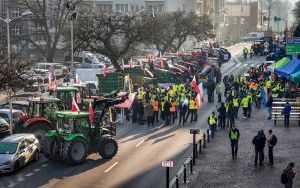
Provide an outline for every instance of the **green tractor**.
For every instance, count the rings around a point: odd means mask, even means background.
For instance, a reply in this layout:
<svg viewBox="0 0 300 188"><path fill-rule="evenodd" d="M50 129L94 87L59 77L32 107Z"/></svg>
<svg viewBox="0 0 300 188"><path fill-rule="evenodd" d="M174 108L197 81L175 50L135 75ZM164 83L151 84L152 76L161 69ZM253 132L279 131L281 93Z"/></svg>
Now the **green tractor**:
<svg viewBox="0 0 300 188"><path fill-rule="evenodd" d="M110 159L115 156L118 150L118 145L116 141L110 133L110 131L106 128L102 127L102 120L105 115L114 105L119 104L125 101L127 95L116 99L111 99L107 98L100 102L104 104L104 109L99 113L97 115L96 113L91 123L90 119L91 119L89 112L56 111L55 113L57 120L57 126L56 130L50 130L46 135L47 142L44 146L42 142L42 151L46 157L50 160L62 160L70 164L75 165L83 163L86 159L88 155L94 153L98 153L102 158L106 159ZM115 124L116 114L111 115L111 122Z"/></svg>

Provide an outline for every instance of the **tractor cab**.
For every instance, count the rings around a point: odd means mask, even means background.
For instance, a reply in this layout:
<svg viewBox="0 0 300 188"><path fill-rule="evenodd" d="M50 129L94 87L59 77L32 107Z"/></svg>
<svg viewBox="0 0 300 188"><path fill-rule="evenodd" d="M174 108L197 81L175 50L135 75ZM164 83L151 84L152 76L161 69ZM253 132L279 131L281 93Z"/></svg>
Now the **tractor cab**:
<svg viewBox="0 0 300 188"><path fill-rule="evenodd" d="M71 107L72 102L72 98L74 98L77 104L80 104L81 102L81 97L79 91L79 89L75 87L69 86L65 87L58 87L56 93L56 97L61 100L61 103L64 108L64 110L69 110Z"/></svg>
<svg viewBox="0 0 300 188"><path fill-rule="evenodd" d="M28 115L30 118L43 117L44 117L50 120L55 120L54 112L59 110L59 108L60 100L57 98L49 98L40 97L36 98L33 98L29 99L29 108Z"/></svg>

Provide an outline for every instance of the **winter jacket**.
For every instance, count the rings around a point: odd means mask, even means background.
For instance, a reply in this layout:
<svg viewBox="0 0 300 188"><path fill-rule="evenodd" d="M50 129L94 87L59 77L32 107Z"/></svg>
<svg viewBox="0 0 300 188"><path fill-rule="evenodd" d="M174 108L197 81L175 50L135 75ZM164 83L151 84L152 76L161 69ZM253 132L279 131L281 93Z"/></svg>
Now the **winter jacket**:
<svg viewBox="0 0 300 188"><path fill-rule="evenodd" d="M266 137L264 133L262 132L264 131L259 131L259 133L253 138L252 142L255 146L255 149L258 150L263 150L265 146L266 141Z"/></svg>
<svg viewBox="0 0 300 188"><path fill-rule="evenodd" d="M146 103L144 115L146 117L152 117L153 115L153 107L149 102L147 105Z"/></svg>
<svg viewBox="0 0 300 188"><path fill-rule="evenodd" d="M291 111L291 105L290 104L286 104L284 107L284 111L283 109L284 115L289 116Z"/></svg>

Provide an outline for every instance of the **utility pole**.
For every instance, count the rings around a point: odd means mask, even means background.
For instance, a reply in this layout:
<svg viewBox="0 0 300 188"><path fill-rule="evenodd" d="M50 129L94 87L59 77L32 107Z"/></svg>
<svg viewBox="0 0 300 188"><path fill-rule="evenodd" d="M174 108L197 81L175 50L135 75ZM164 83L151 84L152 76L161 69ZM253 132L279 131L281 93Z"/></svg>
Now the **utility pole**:
<svg viewBox="0 0 300 188"><path fill-rule="evenodd" d="M271 13L272 5L273 0L268 0L268 21L267 30L269 30L270 26Z"/></svg>

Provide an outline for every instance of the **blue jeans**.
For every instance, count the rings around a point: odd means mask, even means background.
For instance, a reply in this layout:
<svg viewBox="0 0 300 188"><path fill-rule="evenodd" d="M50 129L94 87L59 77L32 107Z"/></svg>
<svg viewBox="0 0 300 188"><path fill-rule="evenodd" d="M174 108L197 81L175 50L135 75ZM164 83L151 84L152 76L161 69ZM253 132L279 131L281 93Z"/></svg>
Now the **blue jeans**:
<svg viewBox="0 0 300 188"><path fill-rule="evenodd" d="M209 125L209 128L211 132L211 138L214 138L214 136L216 129L216 125Z"/></svg>

